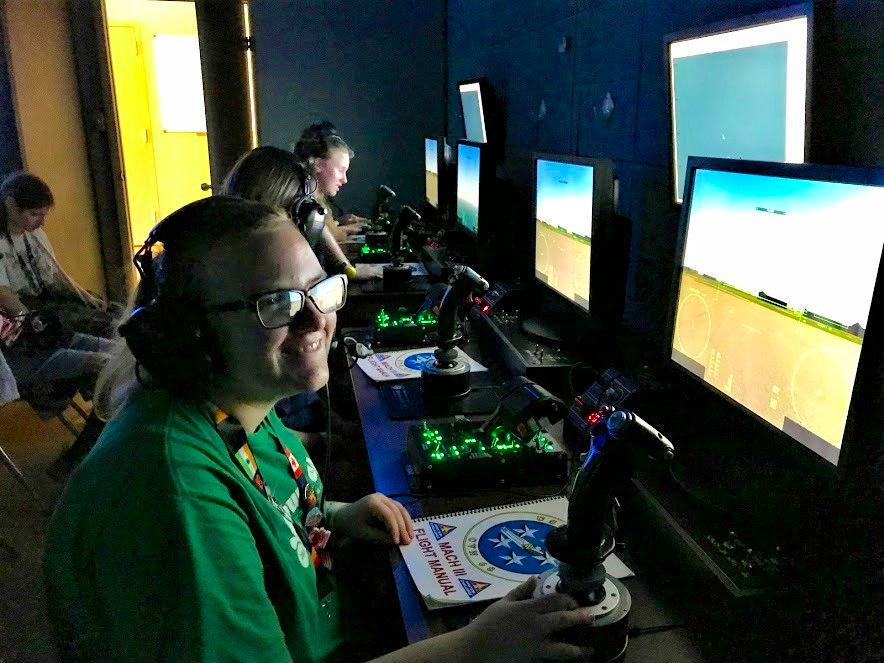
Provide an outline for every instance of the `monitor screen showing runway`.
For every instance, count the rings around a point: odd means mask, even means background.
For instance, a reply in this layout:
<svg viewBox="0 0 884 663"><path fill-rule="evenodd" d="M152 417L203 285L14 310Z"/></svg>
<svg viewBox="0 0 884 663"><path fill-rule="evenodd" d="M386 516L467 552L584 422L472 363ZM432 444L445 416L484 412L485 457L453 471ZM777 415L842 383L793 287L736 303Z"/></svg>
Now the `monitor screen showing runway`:
<svg viewBox="0 0 884 663"><path fill-rule="evenodd" d="M438 208L438 181L439 177L438 154L438 142L434 139L427 138L425 141L425 195L428 203L434 208Z"/></svg>
<svg viewBox="0 0 884 663"><path fill-rule="evenodd" d="M478 234L479 218L480 174L480 161L481 153L478 147L459 143L458 148L457 175L457 199L456 206L457 222L473 234Z"/></svg>
<svg viewBox="0 0 884 663"><path fill-rule="evenodd" d="M694 179L672 345L672 360L835 465L839 455L884 242L884 188L880 187L697 169Z"/></svg>
<svg viewBox="0 0 884 663"><path fill-rule="evenodd" d="M593 188L593 167L589 165L543 160L537 159L537 175L535 237L535 277L585 310L589 310Z"/></svg>

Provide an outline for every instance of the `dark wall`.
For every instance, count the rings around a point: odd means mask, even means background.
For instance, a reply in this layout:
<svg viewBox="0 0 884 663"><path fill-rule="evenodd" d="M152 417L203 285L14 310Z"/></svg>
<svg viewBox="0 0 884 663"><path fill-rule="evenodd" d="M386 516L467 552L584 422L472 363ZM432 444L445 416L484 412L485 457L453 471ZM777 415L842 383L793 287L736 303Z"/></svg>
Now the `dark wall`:
<svg viewBox="0 0 884 663"><path fill-rule="evenodd" d="M531 231L530 152L539 151L612 158L620 185L619 212L633 220L629 276L625 317L628 325L662 343L679 209L671 205L668 88L664 38L668 33L797 3L790 0L449 0L449 136L457 138L464 136L456 82L483 75L490 79L505 115L505 147L499 175L513 186L513 221L527 234ZM876 0L845 0L820 3L815 12L823 40L818 52L810 147L817 160L858 165L880 165L884 160L884 84L880 75L884 50L884 5ZM608 120L598 112L608 91L616 106Z"/></svg>
<svg viewBox="0 0 884 663"><path fill-rule="evenodd" d="M5 47L4 43L0 40L0 176L21 169L22 165L18 135L9 77ZM0 38L4 33L0 24Z"/></svg>
<svg viewBox="0 0 884 663"><path fill-rule="evenodd" d="M344 210L369 213L377 186L384 183L395 189L403 201L419 202L423 197L423 136L444 133L444 0L332 0L310 3L279 0L252 2L260 138L263 143L290 149L305 126L324 119L334 122L356 154L348 175L350 181L337 197Z"/></svg>

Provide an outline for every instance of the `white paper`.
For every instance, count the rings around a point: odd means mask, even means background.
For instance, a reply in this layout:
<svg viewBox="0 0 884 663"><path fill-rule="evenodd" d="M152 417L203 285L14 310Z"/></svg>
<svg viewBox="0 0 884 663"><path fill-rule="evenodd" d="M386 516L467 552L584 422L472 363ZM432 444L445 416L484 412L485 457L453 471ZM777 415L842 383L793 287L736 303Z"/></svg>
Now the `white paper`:
<svg viewBox="0 0 884 663"><path fill-rule="evenodd" d="M400 551L418 590L429 609L500 598L533 575L554 569L559 563L546 552L545 537L550 530L566 523L568 502L565 497L534 500L515 505L501 506L417 519L415 523L415 537L410 544L400 547ZM633 575L632 571L612 553L604 561L605 571L616 578L622 579Z"/></svg>
<svg viewBox="0 0 884 663"><path fill-rule="evenodd" d="M369 378L376 382L380 382L416 378L420 377L422 366L428 361L433 359L434 347L390 351L376 353L367 358L358 359L357 364ZM472 372L482 372L488 369L457 348L458 358L469 363Z"/></svg>

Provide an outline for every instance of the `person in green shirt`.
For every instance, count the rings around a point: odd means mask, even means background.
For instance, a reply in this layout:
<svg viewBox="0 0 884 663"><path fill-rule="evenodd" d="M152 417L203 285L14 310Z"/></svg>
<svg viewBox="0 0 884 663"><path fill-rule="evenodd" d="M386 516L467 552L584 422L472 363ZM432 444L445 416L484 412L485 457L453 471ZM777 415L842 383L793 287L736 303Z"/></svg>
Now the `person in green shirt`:
<svg viewBox="0 0 884 663"><path fill-rule="evenodd" d="M278 421L272 405L284 396L321 387L328 378L327 356L338 310L345 301L346 277L325 275L306 241L288 217L258 202L217 196L186 205L156 226L136 259L142 277L130 317L120 330L127 342L101 376L97 407L115 413L94 449L70 478L50 523L44 560L47 606L64 661L304 661L361 660L358 636L341 620L333 567L335 544L347 538L389 546L407 543L414 537L411 519L403 506L376 492L350 504L326 502L319 474L298 438ZM521 661L589 658L588 650L553 639L557 631L589 624L591 617L566 595L532 598L535 580L530 580L463 628L383 655L379 661Z"/></svg>

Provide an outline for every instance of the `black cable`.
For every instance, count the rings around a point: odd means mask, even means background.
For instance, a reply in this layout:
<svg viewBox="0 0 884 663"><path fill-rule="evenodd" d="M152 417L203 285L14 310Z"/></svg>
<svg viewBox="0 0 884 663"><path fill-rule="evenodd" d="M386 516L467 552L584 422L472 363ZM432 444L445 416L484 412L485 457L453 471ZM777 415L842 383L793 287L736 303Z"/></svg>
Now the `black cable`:
<svg viewBox="0 0 884 663"><path fill-rule="evenodd" d="M330 392L328 382L326 382L325 389L327 417L326 438L326 444L324 466L323 476L327 478L330 477L332 438L331 430L332 418L332 411L330 397Z"/></svg>
<svg viewBox="0 0 884 663"><path fill-rule="evenodd" d="M591 365L585 362L577 362L572 365L569 371L567 381L572 397L576 397L583 393L585 389L581 391L576 391L573 381L574 374L578 369L582 368L591 370L596 375L592 382L598 381L600 374Z"/></svg>

